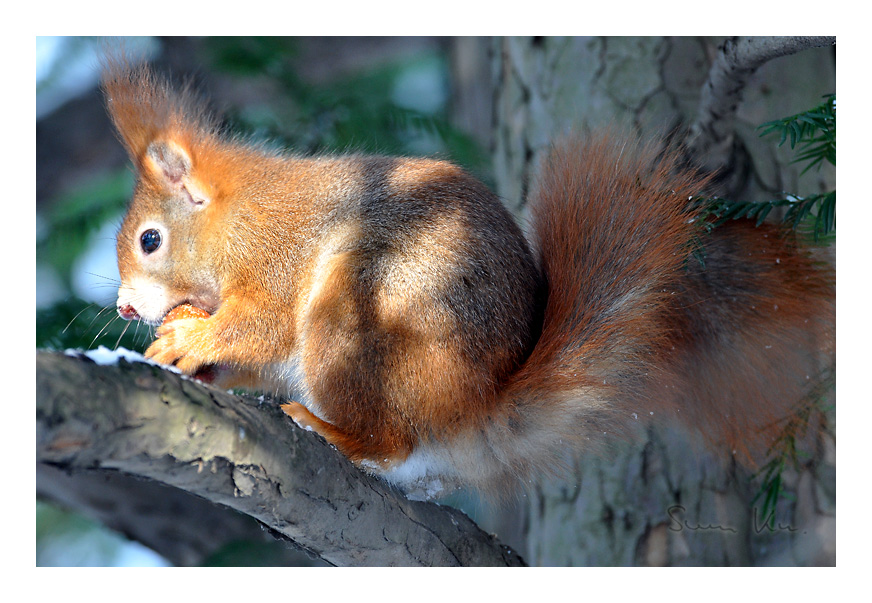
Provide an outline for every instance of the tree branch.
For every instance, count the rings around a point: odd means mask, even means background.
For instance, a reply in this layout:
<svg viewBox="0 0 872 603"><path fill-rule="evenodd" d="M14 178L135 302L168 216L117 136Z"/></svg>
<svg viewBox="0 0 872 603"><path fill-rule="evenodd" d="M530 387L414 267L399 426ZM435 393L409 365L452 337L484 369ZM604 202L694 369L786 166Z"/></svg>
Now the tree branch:
<svg viewBox="0 0 872 603"><path fill-rule="evenodd" d="M835 45L835 36L818 36L814 37L748 37L730 38L725 41L712 65L706 82L703 86L696 120L690 127L686 140L687 153L708 172L723 171L731 165L736 111L740 103L748 78L761 66L772 59L792 54L808 48Z"/></svg>
<svg viewBox="0 0 872 603"><path fill-rule="evenodd" d="M321 438L296 427L276 405L226 393L149 364L120 360L116 365L99 365L83 355L73 356L55 352L37 352L37 463L63 469L72 475L99 470L117 472L161 482L252 517L333 565L429 566L456 565L523 565L522 560L456 509L410 500L383 482L361 472Z"/></svg>
<svg viewBox="0 0 872 603"><path fill-rule="evenodd" d="M283 566L311 566L325 563L290 543L287 539L268 530L253 518L180 489L113 470L74 470L37 462L36 471L37 497L85 516L152 549L176 566L197 566L216 563L225 564Z"/></svg>

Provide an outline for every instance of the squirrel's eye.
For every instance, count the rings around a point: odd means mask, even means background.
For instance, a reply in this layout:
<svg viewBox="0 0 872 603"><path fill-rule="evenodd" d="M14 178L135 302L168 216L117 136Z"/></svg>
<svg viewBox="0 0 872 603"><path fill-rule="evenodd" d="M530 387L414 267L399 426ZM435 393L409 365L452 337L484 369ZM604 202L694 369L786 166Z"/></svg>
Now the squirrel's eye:
<svg viewBox="0 0 872 603"><path fill-rule="evenodd" d="M142 232L140 239L142 250L147 254L151 254L159 248L161 244L161 234L159 230L155 229L149 229Z"/></svg>

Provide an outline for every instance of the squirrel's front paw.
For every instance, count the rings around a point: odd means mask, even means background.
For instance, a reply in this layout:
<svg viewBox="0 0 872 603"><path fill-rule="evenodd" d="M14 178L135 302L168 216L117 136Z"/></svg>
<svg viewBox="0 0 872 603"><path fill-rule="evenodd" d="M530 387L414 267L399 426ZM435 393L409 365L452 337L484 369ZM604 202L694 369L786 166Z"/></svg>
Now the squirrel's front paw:
<svg viewBox="0 0 872 603"><path fill-rule="evenodd" d="M157 338L145 352L145 356L161 364L174 365L185 374L194 374L198 369L209 363L205 356L204 342L209 340L203 336L206 329L204 320L193 318L187 319L178 319L160 326L156 332Z"/></svg>

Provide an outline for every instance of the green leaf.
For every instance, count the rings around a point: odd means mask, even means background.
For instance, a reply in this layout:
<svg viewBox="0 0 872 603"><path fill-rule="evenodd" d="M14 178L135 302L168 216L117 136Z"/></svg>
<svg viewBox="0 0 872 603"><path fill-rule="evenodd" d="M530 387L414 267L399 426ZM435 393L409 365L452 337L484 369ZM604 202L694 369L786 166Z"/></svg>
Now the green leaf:
<svg viewBox="0 0 872 603"><path fill-rule="evenodd" d="M757 214L756 226L760 226L764 222L766 218L774 207L774 205L770 203L761 204L761 207Z"/></svg>
<svg viewBox="0 0 872 603"><path fill-rule="evenodd" d="M798 154L794 161L798 162L809 161L810 163L803 171L803 173L814 166L821 166L823 159L835 165L835 95L828 95L822 104L808 111L777 120L767 122L758 127L761 136L766 136L776 132L780 132L780 140L777 146L782 146L789 136L791 149L798 149Z"/></svg>

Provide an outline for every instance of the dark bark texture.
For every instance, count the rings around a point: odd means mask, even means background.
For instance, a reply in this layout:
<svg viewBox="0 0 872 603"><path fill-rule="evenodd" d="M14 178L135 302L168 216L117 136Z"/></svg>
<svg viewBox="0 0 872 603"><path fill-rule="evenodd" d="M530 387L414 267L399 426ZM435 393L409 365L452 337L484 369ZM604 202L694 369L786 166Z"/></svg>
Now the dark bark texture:
<svg viewBox="0 0 872 603"><path fill-rule="evenodd" d="M292 541L315 558L332 565L379 566L500 566L523 565L521 558L477 527L465 514L448 507L406 499L401 493L356 468L320 437L297 428L275 404L230 394L149 364L121 360L117 365L99 365L86 357L54 352L37 352L37 488L41 493L107 520L117 508L110 491L137 488L136 504L116 514L116 526L179 564L195 563L226 540L252 534L252 518L271 532ZM144 515L160 525L139 525L138 517Z"/></svg>

